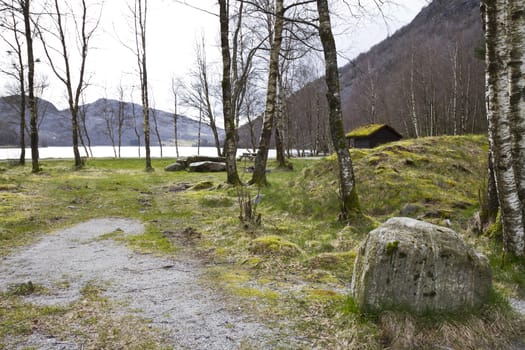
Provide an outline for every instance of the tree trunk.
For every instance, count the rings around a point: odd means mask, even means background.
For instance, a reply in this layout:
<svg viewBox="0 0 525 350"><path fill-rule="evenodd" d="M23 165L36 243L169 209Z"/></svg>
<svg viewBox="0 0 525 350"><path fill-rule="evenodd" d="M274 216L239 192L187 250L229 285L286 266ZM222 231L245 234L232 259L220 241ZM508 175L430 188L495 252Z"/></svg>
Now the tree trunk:
<svg viewBox="0 0 525 350"><path fill-rule="evenodd" d="M32 172L35 173L40 171L39 160L39 151L38 146L39 140L38 133L37 118L38 120L37 112L36 99L34 93L34 69L35 63L33 49L33 37L32 39L33 32L31 28L31 21L30 0L26 0L21 3L22 6L25 28L24 32L26 40L27 59L28 69L28 101L30 116L30 137L32 161Z"/></svg>
<svg viewBox="0 0 525 350"><path fill-rule="evenodd" d="M137 41L137 54L141 84L141 93L143 116L144 139L146 158L146 166L145 170L149 172L154 170L152 166L151 158L150 141L151 130L150 126L148 81L146 53L147 48L146 41L147 37L146 33L147 19L147 0L138 0L138 13L135 9L136 34L141 39Z"/></svg>
<svg viewBox="0 0 525 350"><path fill-rule="evenodd" d="M509 90L512 84L509 80L508 68L506 64L509 60L506 34L507 30L507 0L485 0L482 5L486 43L486 81L487 87L486 91L487 115L489 126L489 139L492 159L494 163L495 178L498 192L498 196L502 217L504 245L505 250L519 256L524 255L524 233L523 205L518 194L518 183L516 177L516 165L513 152L513 131L516 121L511 119L511 111L516 108L513 99L509 97Z"/></svg>
<svg viewBox="0 0 525 350"><path fill-rule="evenodd" d="M91 141L87 127L86 122L86 116L87 114L85 102L83 100L83 105L81 110L79 110L79 113L81 122L82 130L80 134L81 138L81 141L85 150L87 156L89 157L93 157L93 155L91 147ZM87 146L86 144L83 137L82 136L82 131L87 141Z"/></svg>
<svg viewBox="0 0 525 350"><path fill-rule="evenodd" d="M198 124L198 128L197 151L197 155L200 155L201 139L202 118L202 106L199 106L199 117Z"/></svg>
<svg viewBox="0 0 525 350"><path fill-rule="evenodd" d="M131 94L132 108L132 116L134 124L134 132L136 136L137 140L138 150L138 156L140 159L141 155L141 137L137 124L137 117L136 112L135 103L133 103L133 93Z"/></svg>
<svg viewBox="0 0 525 350"><path fill-rule="evenodd" d="M286 93L284 87L282 73L279 72L278 82L279 86L279 108L278 108L275 138L276 144L276 155L279 168L289 168L286 160L286 130L285 130L287 123L286 124L287 116Z"/></svg>
<svg viewBox="0 0 525 350"><path fill-rule="evenodd" d="M510 49L509 66L510 90L510 119L513 125L513 154L518 190L518 195L522 206L522 210L525 210L525 2L518 0L509 0L508 10L511 21L507 32ZM523 215L525 222L525 211Z"/></svg>
<svg viewBox="0 0 525 350"><path fill-rule="evenodd" d="M337 54L335 42L332 32L328 4L327 0L317 0L317 7L319 15L319 33L323 47L325 60L327 92L327 97L329 108L329 117L332 142L337 155L339 167L341 206L341 220L348 220L352 211L359 211L359 203L355 184L355 180L352 163L345 135L342 117L340 93L340 85L337 62Z"/></svg>
<svg viewBox="0 0 525 350"><path fill-rule="evenodd" d="M174 96L174 111L173 118L174 136L174 140L176 152L176 157L179 158L178 138L177 121L178 121L177 110L177 93L175 89L173 82L172 85L172 89Z"/></svg>
<svg viewBox="0 0 525 350"><path fill-rule="evenodd" d="M284 26L284 0L276 0L275 5L275 11L274 36L271 45L269 68L269 75L267 84L266 105L263 121L263 127L259 142L259 146L255 160L254 170L250 184L256 184L260 186L267 186L266 172L266 168L271 137L274 125L274 120L276 109L277 83L278 75L279 59L282 41L282 34Z"/></svg>
<svg viewBox="0 0 525 350"><path fill-rule="evenodd" d="M480 193L480 231L488 227L496 221L497 213L499 209L498 195L495 178L494 169L492 158L491 154L489 152L488 159L488 171L487 188L480 190L485 190L485 193Z"/></svg>
<svg viewBox="0 0 525 350"><path fill-rule="evenodd" d="M160 152L160 157L163 158L163 150L162 141L158 127L157 118L156 111L155 113L152 109L152 114L153 118L155 135L156 135L159 146Z"/></svg>
<svg viewBox="0 0 525 350"><path fill-rule="evenodd" d="M420 137L420 129L418 119L416 103L415 90L415 70L414 53L412 53L411 61L410 82L410 112L412 123L414 130L416 139Z"/></svg>
<svg viewBox="0 0 525 350"><path fill-rule="evenodd" d="M250 143L252 151L255 152L256 150L256 140L254 128L254 123L251 116L251 105L249 102L247 105L247 109L246 113L247 119L250 135Z"/></svg>
<svg viewBox="0 0 525 350"><path fill-rule="evenodd" d="M228 0L219 0L220 12L219 16L220 20L221 47L223 67L222 88L223 111L225 131L225 139L224 156L226 157L227 173L227 184L238 185L241 183L238 174L236 164L236 158L237 146L235 122L235 117L232 112L232 96L231 73L231 60L229 40L229 4Z"/></svg>
<svg viewBox="0 0 525 350"><path fill-rule="evenodd" d="M83 166L83 162L82 162L79 150L79 133L80 131L78 121L78 107L73 109L72 116L72 134L73 148L75 163L75 169L81 169Z"/></svg>
<svg viewBox="0 0 525 350"><path fill-rule="evenodd" d="M125 114L124 107L125 109L125 103L123 102L124 94L122 89L120 86L119 92L118 113L118 130L117 128L118 136L118 157L121 158L122 137L123 135L124 130Z"/></svg>
<svg viewBox="0 0 525 350"><path fill-rule="evenodd" d="M26 111L26 102L25 81L25 77L21 55L20 51L20 64L21 62L20 69L20 149L21 151L19 159L19 165L25 165L25 146L26 148L25 139L25 135L26 121L25 117Z"/></svg>
<svg viewBox="0 0 525 350"><path fill-rule="evenodd" d="M209 118L209 125L212 131L212 133L214 137L214 142L217 152L217 156L221 158L222 154L220 140L217 127L215 122L215 118L213 117L211 118ZM211 108L208 112L209 113L211 112Z"/></svg>
<svg viewBox="0 0 525 350"><path fill-rule="evenodd" d="M149 105L148 90L147 77L145 57L146 55L144 54L142 65L143 65L143 76L142 91L143 117L144 139L146 158L146 171L152 171L153 169L151 160L151 156L150 143L151 145L150 136L151 132L150 126Z"/></svg>
<svg viewBox="0 0 525 350"><path fill-rule="evenodd" d="M208 119L210 128L211 128L214 139L214 143L217 151L217 156L220 157L222 156L221 151L221 146L217 128L215 121L215 117L213 111L212 104L210 98L210 91L208 79L207 64L205 51L204 38L202 38L202 50L201 57L198 57L198 61L200 73L201 86L203 87L204 101L206 108L206 115ZM202 110L202 106L200 106L200 110Z"/></svg>

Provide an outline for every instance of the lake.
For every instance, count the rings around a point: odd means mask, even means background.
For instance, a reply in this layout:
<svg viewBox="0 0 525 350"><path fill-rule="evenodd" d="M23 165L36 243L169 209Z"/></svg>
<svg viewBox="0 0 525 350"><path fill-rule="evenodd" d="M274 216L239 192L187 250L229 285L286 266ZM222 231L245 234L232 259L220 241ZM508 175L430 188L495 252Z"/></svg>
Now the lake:
<svg viewBox="0 0 525 350"><path fill-rule="evenodd" d="M39 153L40 159L51 159L55 158L64 159L70 159L74 158L73 150L70 145L69 147L43 147L39 149ZM179 147L179 154L181 157L198 155L207 156L217 156L217 152L215 147L201 147L199 151L197 147ZM115 156L112 146L93 146L92 150L94 158L114 158ZM20 148L0 148L0 160L18 159L20 155ZM138 147L134 146L121 147L121 158L139 158ZM176 158L176 148L173 146L163 146L163 158ZM160 158L160 147L150 147L152 158ZM26 152L27 159L31 159L31 149L27 147ZM251 152L251 150L242 149L238 149L238 156L245 152ZM269 150L269 158L275 158L275 150ZM145 149L142 147L140 151L140 156L145 157ZM83 148L79 148L82 156L86 156Z"/></svg>

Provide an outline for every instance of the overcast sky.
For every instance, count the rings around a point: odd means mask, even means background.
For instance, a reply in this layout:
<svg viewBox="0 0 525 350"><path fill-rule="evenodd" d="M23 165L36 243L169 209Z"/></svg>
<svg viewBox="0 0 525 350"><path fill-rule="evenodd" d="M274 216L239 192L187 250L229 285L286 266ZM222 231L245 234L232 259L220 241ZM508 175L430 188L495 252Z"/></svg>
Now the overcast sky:
<svg viewBox="0 0 525 350"><path fill-rule="evenodd" d="M218 13L217 0L149 0L148 35L148 69L151 94L155 107L172 112L171 77L183 78L187 75L194 61L194 48L196 39L204 34L208 45L207 56L210 61L217 61L221 58L218 45L219 22L218 17L182 4L185 2L213 13ZM94 45L94 49L88 55L88 70L90 74L90 86L87 91L87 102L92 102L100 97L117 98L116 90L120 80L128 92L132 84L137 84L136 59L131 51L124 46L121 42L130 42L132 32L129 19L128 0L106 0L100 25ZM350 16L343 11L339 12L337 21L345 22L343 26L338 26L337 45L341 55L339 61L340 67L348 62L345 58L350 59L365 51L402 26L410 22L423 6L427 5L428 0L402 0L399 5L386 7L384 11L388 18L387 25L381 17L363 19L358 23L344 19ZM62 85L57 85L51 73L47 73L52 86L45 92L43 97L51 101L60 109L67 107ZM5 85L6 78L1 78L0 94L6 94ZM130 101L131 97L125 96L125 100Z"/></svg>

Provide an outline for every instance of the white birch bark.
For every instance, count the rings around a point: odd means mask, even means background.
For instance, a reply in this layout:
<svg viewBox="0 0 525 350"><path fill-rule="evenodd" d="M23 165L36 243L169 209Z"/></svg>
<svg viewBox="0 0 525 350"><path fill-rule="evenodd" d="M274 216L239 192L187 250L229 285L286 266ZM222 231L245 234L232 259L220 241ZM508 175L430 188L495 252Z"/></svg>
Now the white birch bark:
<svg viewBox="0 0 525 350"><path fill-rule="evenodd" d="M484 14L487 60L486 82L487 90L487 114L489 125L489 137L494 164L495 176L498 192L498 197L502 214L504 245L505 249L517 255L524 255L524 238L523 211L518 192L515 169L512 156L513 144L512 122L510 118L511 102L509 95L510 84L506 64L509 56L505 37L501 35L506 33L508 0L488 0L484 2L485 10Z"/></svg>
<svg viewBox="0 0 525 350"><path fill-rule="evenodd" d="M259 146L255 160L254 170L250 184L256 184L262 186L267 185L266 172L266 168L271 136L274 126L274 122L276 111L277 85L280 53L281 49L283 36L285 7L284 6L284 0L275 0L275 20L273 30L273 39L271 43L270 56L268 75L265 112L263 118L263 127L259 142Z"/></svg>
<svg viewBox="0 0 525 350"><path fill-rule="evenodd" d="M415 71L414 54L412 54L411 62L410 83L410 106L411 118L416 138L420 138L420 130L419 126L417 113L416 108L415 87L413 86L415 85L414 80Z"/></svg>
<svg viewBox="0 0 525 350"><path fill-rule="evenodd" d="M513 149L513 155L515 162L515 167L518 189L518 194L524 211L525 197L525 2L521 0L508 0L509 13L508 30L508 42L510 53L509 61L510 97L510 116L513 126L513 136L514 140Z"/></svg>

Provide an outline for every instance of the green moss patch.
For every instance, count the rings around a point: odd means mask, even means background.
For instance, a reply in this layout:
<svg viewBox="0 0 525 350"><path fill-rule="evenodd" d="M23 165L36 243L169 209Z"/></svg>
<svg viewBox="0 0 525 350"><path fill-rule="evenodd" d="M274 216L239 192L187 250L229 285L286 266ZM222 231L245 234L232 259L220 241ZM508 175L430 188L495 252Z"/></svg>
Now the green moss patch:
<svg viewBox="0 0 525 350"><path fill-rule="evenodd" d="M356 255L355 252L337 252L335 253L322 253L311 258L310 263L311 266L316 269L321 268L327 270L336 270L347 269L351 273Z"/></svg>
<svg viewBox="0 0 525 350"><path fill-rule="evenodd" d="M271 235L269 236L265 236L259 237L251 241L249 249L252 253L256 254L271 255L276 255L288 257L293 257L301 254L303 252L297 245L278 236Z"/></svg>
<svg viewBox="0 0 525 350"><path fill-rule="evenodd" d="M210 189L214 186L213 182L209 181L203 181L196 184L191 187L191 190L198 191L203 190Z"/></svg>

